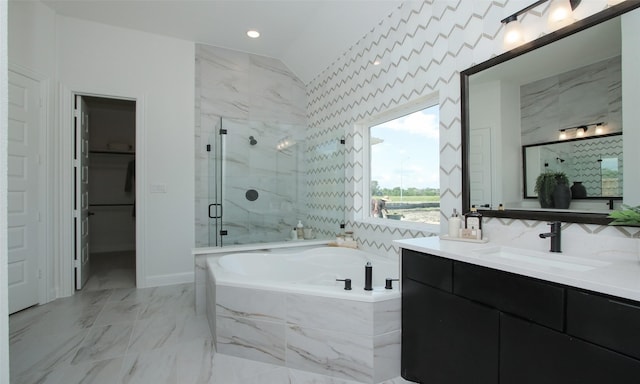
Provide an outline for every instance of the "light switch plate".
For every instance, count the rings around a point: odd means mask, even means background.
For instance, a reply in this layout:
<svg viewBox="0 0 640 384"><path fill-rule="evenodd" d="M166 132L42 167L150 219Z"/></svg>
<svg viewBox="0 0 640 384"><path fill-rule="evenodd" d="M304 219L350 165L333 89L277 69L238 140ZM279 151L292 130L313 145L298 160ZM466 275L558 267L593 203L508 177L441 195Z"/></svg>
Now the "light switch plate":
<svg viewBox="0 0 640 384"><path fill-rule="evenodd" d="M152 184L150 187L150 193L167 193L167 188L166 184Z"/></svg>

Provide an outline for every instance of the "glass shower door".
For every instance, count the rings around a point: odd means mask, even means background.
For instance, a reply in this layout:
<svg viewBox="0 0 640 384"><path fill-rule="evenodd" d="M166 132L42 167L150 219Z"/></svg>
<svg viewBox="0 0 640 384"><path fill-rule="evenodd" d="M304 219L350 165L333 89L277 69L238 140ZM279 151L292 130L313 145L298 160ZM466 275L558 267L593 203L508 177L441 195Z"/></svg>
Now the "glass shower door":
<svg viewBox="0 0 640 384"><path fill-rule="evenodd" d="M222 162L223 144L221 136L222 122L222 118L218 118L213 131L209 132L207 148L208 153L207 166L208 194L209 198L208 211L208 224L209 246L222 246L222 215L223 211L222 206L222 193L221 189L222 181Z"/></svg>

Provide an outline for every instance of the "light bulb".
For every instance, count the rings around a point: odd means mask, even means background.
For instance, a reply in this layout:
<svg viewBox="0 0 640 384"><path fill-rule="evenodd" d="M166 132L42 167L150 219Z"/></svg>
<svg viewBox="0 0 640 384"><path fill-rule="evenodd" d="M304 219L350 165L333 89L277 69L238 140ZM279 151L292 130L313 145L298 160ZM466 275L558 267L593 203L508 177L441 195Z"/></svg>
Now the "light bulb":
<svg viewBox="0 0 640 384"><path fill-rule="evenodd" d="M573 12L569 0L552 0L549 10L548 23L548 27L552 30L558 29L568 25L573 22L572 13Z"/></svg>
<svg viewBox="0 0 640 384"><path fill-rule="evenodd" d="M583 137L585 133L585 132L582 128L578 128L577 133L576 131L576 136L579 137Z"/></svg>
<svg viewBox="0 0 640 384"><path fill-rule="evenodd" d="M511 21L506 24L504 33L503 44L504 48L508 50L512 49L520 45L524 42L524 36L521 24L516 18L515 20Z"/></svg>
<svg viewBox="0 0 640 384"><path fill-rule="evenodd" d="M250 30L248 31L247 32L247 36L251 38L257 38L261 35L260 34L258 31L254 30Z"/></svg>
<svg viewBox="0 0 640 384"><path fill-rule="evenodd" d="M596 126L595 133L599 135L603 133L604 131L603 125L599 124Z"/></svg>
<svg viewBox="0 0 640 384"><path fill-rule="evenodd" d="M563 131L561 131L559 135L559 139L562 140L566 139L567 135L566 137L566 133L563 129Z"/></svg>

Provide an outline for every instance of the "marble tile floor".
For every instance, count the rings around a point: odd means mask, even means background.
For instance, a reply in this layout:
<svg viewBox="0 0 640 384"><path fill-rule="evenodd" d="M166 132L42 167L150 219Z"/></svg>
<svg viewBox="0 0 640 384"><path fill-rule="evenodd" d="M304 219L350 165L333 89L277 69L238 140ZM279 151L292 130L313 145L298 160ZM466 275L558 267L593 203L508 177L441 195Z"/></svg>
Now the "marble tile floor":
<svg viewBox="0 0 640 384"><path fill-rule="evenodd" d="M83 290L100 290L120 288L136 288L136 274L135 270L136 262L136 255L134 249L129 251L122 251L98 253L92 253L90 256L90 276Z"/></svg>
<svg viewBox="0 0 640 384"><path fill-rule="evenodd" d="M206 317L195 315L193 284L140 289L128 288L87 291L43 305L30 308L10 316L10 354L11 384L133 383L172 384L210 383L215 384L357 384L349 381L328 378L304 372L215 353ZM384 384L408 383L401 379L395 379Z"/></svg>

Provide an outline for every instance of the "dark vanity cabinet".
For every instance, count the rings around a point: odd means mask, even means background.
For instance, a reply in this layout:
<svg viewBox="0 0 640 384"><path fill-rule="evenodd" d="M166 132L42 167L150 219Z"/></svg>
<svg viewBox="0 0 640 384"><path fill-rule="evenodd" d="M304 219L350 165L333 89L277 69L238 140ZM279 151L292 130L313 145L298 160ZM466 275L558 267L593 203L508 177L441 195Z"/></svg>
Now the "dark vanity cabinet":
<svg viewBox="0 0 640 384"><path fill-rule="evenodd" d="M537 279L404 249L402 253L402 355L401 372L404 379L429 384L480 383L522 384L531 383L600 383L640 383L640 308L636 303Z"/></svg>

